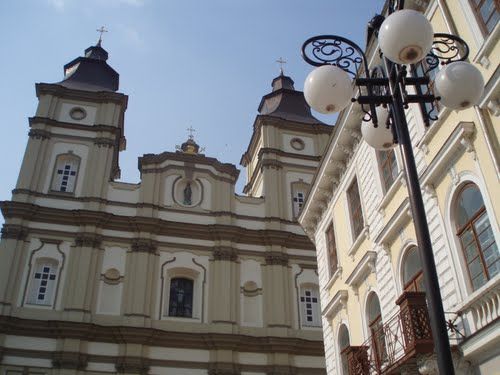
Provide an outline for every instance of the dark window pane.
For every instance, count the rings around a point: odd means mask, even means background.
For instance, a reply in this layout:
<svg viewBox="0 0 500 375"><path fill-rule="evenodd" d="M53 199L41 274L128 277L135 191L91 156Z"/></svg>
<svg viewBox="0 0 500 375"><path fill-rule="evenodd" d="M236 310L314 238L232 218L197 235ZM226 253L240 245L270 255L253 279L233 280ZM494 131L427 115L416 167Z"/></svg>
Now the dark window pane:
<svg viewBox="0 0 500 375"><path fill-rule="evenodd" d="M463 227L484 205L483 200L481 194L477 188L473 185L469 185L462 191L459 199L457 203L457 223L459 228Z"/></svg>
<svg viewBox="0 0 500 375"><path fill-rule="evenodd" d="M175 278L171 280L170 290L169 307L169 316L186 317L192 317L193 291L193 281L189 279L181 278Z"/></svg>

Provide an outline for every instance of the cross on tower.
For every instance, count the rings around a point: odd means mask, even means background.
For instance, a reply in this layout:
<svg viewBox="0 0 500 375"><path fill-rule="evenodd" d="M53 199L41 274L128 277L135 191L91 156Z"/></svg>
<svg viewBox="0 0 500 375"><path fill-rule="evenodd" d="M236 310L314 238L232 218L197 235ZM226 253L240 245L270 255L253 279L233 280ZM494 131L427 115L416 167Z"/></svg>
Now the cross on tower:
<svg viewBox="0 0 500 375"><path fill-rule="evenodd" d="M101 44L102 40L103 33L108 32L108 30L106 30L104 26L102 26L98 29L95 30L100 33L98 43L99 46Z"/></svg>
<svg viewBox="0 0 500 375"><path fill-rule="evenodd" d="M196 131L194 128L193 129L191 125L190 127L186 129L189 133L188 137L190 138L188 139L193 139L194 137L193 133Z"/></svg>
<svg viewBox="0 0 500 375"><path fill-rule="evenodd" d="M281 56L276 62L280 64L280 73L283 74L283 65L287 63Z"/></svg>

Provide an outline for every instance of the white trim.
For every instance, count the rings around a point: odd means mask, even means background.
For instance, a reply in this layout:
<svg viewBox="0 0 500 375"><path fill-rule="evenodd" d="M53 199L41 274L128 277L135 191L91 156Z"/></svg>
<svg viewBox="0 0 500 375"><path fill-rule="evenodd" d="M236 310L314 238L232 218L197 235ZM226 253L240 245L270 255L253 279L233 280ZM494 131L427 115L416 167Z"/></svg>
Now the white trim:
<svg viewBox="0 0 500 375"><path fill-rule="evenodd" d="M375 272L375 266L377 255L376 251L367 251L355 267L354 269L348 277L345 282L349 286L354 289L355 294L358 295L358 289L360 285L370 274Z"/></svg>
<svg viewBox="0 0 500 375"><path fill-rule="evenodd" d="M348 294L347 290L340 290L332 297L331 297L329 301L325 307L322 311L322 315L331 323L332 319L336 316L337 312L343 308L346 309L347 307Z"/></svg>
<svg viewBox="0 0 500 375"><path fill-rule="evenodd" d="M405 198L405 199L400 205L392 216L383 227L378 234L374 241L377 244L389 248L392 242L399 232L399 230L412 220L412 216L409 202L409 198Z"/></svg>
<svg viewBox="0 0 500 375"><path fill-rule="evenodd" d="M475 43L477 48L480 49L484 42L484 38L483 33L480 27L475 14L468 1L469 0L459 0L463 13L465 20L466 20Z"/></svg>

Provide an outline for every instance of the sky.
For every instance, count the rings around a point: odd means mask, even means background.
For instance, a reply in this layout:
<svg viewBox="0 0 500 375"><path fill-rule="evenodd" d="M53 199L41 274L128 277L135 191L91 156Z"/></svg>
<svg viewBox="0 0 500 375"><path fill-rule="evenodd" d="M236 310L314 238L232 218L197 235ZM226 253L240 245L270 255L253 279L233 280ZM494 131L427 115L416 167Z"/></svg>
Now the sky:
<svg viewBox="0 0 500 375"><path fill-rule="evenodd" d="M35 82L54 83L63 79L63 65L83 54L84 49L98 41L98 27L104 26L109 31L103 35L103 46L109 53L108 63L120 74L120 91L130 97L125 117L126 150L120 153L121 181L140 182L136 159L143 154L172 151L188 138L187 128L193 126L195 139L206 155L237 166L242 171L235 191L240 194L245 183L245 174L238 162L248 146L261 97L271 91L271 80L279 74L279 64L275 61L281 57L288 62L284 66L285 74L291 76L297 90L302 90L305 77L313 69L300 58L300 47L305 40L314 35L333 34L348 37L364 48L366 23L383 7L383 0L74 0L1 0L0 5L0 28L2 56L0 60L0 200L11 200L11 191L15 186L28 138L28 117L34 116L37 104ZM323 121L333 125L335 119L317 115Z"/></svg>

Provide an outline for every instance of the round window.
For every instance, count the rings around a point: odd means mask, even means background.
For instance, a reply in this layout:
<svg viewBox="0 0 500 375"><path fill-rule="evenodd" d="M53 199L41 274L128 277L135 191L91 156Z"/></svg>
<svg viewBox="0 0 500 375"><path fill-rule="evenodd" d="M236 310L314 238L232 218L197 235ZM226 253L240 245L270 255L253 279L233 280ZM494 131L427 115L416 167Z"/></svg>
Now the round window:
<svg viewBox="0 0 500 375"><path fill-rule="evenodd" d="M293 138L290 142L291 147L294 149L299 151L304 149L305 148L305 144L303 140L299 138Z"/></svg>
<svg viewBox="0 0 500 375"><path fill-rule="evenodd" d="M83 120L86 116L86 112L83 108L79 107L75 107L71 109L70 113L70 117L75 120Z"/></svg>

